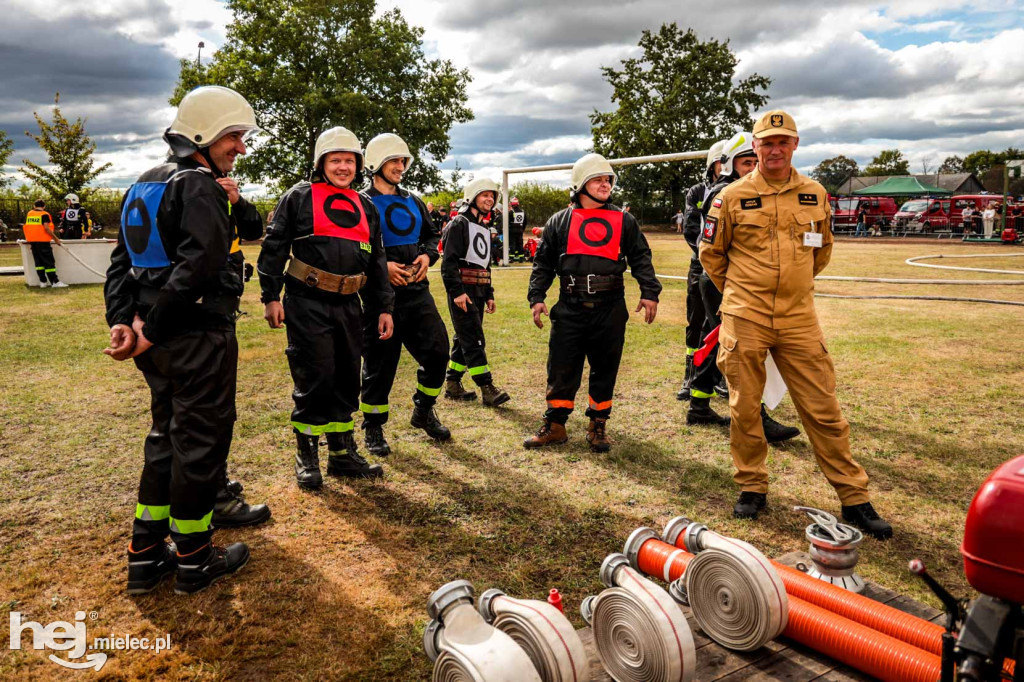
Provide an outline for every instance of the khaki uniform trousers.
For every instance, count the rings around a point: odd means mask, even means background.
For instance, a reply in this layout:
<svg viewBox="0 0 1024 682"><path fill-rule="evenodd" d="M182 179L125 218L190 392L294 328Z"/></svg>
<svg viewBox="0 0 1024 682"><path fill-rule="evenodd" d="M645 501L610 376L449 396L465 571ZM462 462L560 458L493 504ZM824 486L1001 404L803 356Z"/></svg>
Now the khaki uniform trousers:
<svg viewBox="0 0 1024 682"><path fill-rule="evenodd" d="M730 394L731 434L731 452L736 470L734 479L743 491L767 493L769 476L765 463L768 451L760 415L760 408L766 377L764 364L769 350L788 388L812 447L819 466L845 506L857 505L869 501L867 472L852 458L849 441L849 424L842 416L836 393L834 365L825 345L819 324L788 329L773 329L733 315L724 314L717 363L728 383Z"/></svg>

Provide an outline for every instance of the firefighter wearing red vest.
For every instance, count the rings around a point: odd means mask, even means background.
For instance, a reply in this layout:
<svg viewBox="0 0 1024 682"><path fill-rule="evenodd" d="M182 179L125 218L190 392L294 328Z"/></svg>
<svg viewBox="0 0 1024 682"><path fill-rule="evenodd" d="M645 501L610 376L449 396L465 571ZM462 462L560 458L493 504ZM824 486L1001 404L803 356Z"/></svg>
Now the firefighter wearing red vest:
<svg viewBox="0 0 1024 682"><path fill-rule="evenodd" d="M352 413L359 409L360 363L363 348L362 297L366 316L376 317L378 336L382 341L392 337L394 293L388 281L388 271L377 211L370 197L351 188L361 174L364 160L360 142L352 132L340 126L322 132L315 145L314 170L310 182L302 181L290 188L277 203L257 264L266 319L272 329L286 325L288 344L286 352L294 384L291 424L298 444L295 462L296 482L303 489L318 489L323 485L318 452L320 436L326 436L329 454L326 474L335 476L373 478L384 475L380 464L370 464L359 454L353 434ZM282 287L286 290L283 304L280 298Z"/></svg>
<svg viewBox="0 0 1024 682"><path fill-rule="evenodd" d="M481 390L482 403L495 408L511 399L507 393L495 387L486 354L483 321L484 312L494 313L496 308L491 280L491 231L481 223L492 210L500 191L498 184L487 178L479 178L467 184L464 190L465 205L450 223L442 239L442 277L448 296L448 305L455 333L447 373L445 397L456 400L474 400L477 393L465 389L460 382L466 371Z"/></svg>
<svg viewBox="0 0 1024 682"><path fill-rule="evenodd" d="M65 288L69 286L58 279L53 251L50 243L52 239L60 246L61 240L54 232L54 223L51 216L45 209L45 202L37 199L34 203L34 208L28 212L23 227L25 240L29 243L35 266L36 273L42 288L52 287Z"/></svg>
<svg viewBox="0 0 1024 682"><path fill-rule="evenodd" d="M256 208L240 197L229 174L238 155L246 153L245 137L256 129L255 113L243 97L229 88L206 86L187 93L164 137L172 152L168 161L144 173L126 192L122 205L121 227L103 287L112 346L104 351L118 361L133 358L151 391L152 428L147 437L131 544L129 548L128 593L139 594L153 590L162 578L177 571L176 593L193 593L246 565L250 554L244 542L218 547L211 544L214 527L257 524L271 517L266 505L247 505L239 495L240 485L227 480L226 466L236 414L235 399L238 351L234 322L244 283L230 254L232 241L238 233L251 240L262 235L262 221ZM174 544L164 543L169 533Z"/></svg>
<svg viewBox="0 0 1024 682"><path fill-rule="evenodd" d="M625 301L623 275L628 266L640 287L640 301L635 311L643 310L647 324L654 322L661 288L653 267L651 250L634 217L609 202L616 176L606 158L590 153L574 163L570 185L571 207L554 214L546 223L534 261L528 294L536 327L543 328L542 315L548 315L545 297L556 276L560 278L559 299L550 311L551 325L548 362L547 407L540 430L523 444L529 449L568 441L565 424L574 407L576 394L581 383L584 360L590 363L587 440L594 452L607 452L612 446L605 432L624 343L625 329L629 314Z"/></svg>
<svg viewBox="0 0 1024 682"><path fill-rule="evenodd" d="M418 363L416 390L412 397L414 408L410 423L437 441L449 440L452 434L439 420L434 409L435 402L443 387L448 359L448 334L429 289L428 269L438 258L439 228L422 201L399 184L413 162L413 157L406 143L397 135L386 133L374 137L367 145L365 155L366 170L371 174L372 185L368 192L379 214L390 282L395 292L394 335L386 340L379 339L377 319L371 315L364 320L364 358L360 407L367 450L375 456L385 456L391 452L382 428L389 418L389 399L403 345Z"/></svg>

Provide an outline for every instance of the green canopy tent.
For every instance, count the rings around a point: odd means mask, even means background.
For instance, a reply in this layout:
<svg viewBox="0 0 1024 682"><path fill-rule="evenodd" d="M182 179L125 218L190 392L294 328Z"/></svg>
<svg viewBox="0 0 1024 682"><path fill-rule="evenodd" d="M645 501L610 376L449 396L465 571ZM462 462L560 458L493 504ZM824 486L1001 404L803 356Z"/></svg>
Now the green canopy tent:
<svg viewBox="0 0 1024 682"><path fill-rule="evenodd" d="M857 196L948 196L953 193L948 190L921 182L913 176L893 176L882 182L853 192Z"/></svg>

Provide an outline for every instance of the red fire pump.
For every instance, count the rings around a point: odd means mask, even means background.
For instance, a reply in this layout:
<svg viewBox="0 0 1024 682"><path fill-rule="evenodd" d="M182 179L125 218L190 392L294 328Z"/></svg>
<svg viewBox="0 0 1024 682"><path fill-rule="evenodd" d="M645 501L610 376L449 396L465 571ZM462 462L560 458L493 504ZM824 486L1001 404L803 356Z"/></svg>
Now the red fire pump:
<svg viewBox="0 0 1024 682"><path fill-rule="evenodd" d="M942 682L963 681L997 680L1012 669L1013 681L1024 681L1024 506L1024 454L1006 462L994 471L977 492L969 508L961 551L967 580L981 595L971 602L956 599L929 575L921 561L911 561L911 570L920 576L946 607L946 633L943 637Z"/></svg>

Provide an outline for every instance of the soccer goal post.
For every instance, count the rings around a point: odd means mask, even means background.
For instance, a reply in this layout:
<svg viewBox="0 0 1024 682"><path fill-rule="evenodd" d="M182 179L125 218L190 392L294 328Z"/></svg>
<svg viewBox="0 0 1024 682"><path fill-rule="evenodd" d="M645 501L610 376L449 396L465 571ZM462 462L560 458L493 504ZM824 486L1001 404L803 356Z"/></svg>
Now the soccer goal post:
<svg viewBox="0 0 1024 682"><path fill-rule="evenodd" d="M573 163L502 169L502 190L503 202L502 206L503 222L503 264L507 266L509 261L509 176L513 174L522 174L566 170L571 170ZM608 160L611 166L621 166L694 160L705 160L709 150L694 151L614 159Z"/></svg>

